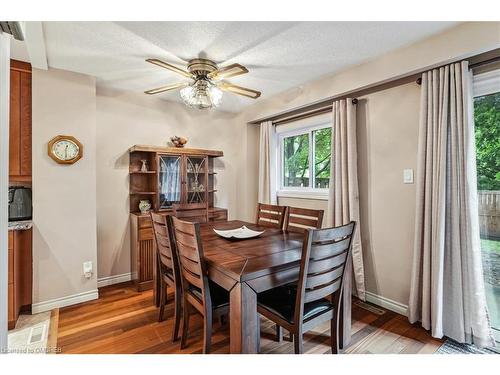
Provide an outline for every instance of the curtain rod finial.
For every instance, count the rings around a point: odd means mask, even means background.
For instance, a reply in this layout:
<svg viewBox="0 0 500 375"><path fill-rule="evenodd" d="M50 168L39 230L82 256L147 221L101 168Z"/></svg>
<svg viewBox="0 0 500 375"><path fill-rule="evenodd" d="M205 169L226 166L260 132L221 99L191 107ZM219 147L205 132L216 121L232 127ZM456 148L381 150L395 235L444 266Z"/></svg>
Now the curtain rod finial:
<svg viewBox="0 0 500 375"><path fill-rule="evenodd" d="M422 83L422 78L420 77L416 79L416 83L419 85L423 84Z"/></svg>
<svg viewBox="0 0 500 375"><path fill-rule="evenodd" d="M357 104L358 103L358 99L357 98L353 98L355 99L352 99L352 104Z"/></svg>

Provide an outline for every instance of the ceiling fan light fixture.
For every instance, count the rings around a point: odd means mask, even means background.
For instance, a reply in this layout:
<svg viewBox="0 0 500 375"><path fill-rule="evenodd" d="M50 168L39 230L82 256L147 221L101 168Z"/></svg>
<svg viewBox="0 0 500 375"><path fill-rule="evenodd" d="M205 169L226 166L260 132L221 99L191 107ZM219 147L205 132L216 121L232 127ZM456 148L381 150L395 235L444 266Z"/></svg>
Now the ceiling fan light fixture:
<svg viewBox="0 0 500 375"><path fill-rule="evenodd" d="M198 79L192 84L180 90L180 95L185 104L193 108L204 109L211 108L215 108L219 106L223 95L222 90L220 89L209 80L205 78Z"/></svg>
<svg viewBox="0 0 500 375"><path fill-rule="evenodd" d="M248 73L248 69L239 64L235 63L219 69L216 63L210 60L201 58L197 58L189 61L186 70L165 62L158 59L146 59L147 62L161 67L181 75L192 80L188 82L185 81L171 84L145 91L146 94L151 95L158 94L169 91L179 89L181 98L186 105L190 107L200 109L215 108L219 106L222 98L223 92L227 92L253 99L257 99L261 96L261 92L233 84L224 80L228 78Z"/></svg>

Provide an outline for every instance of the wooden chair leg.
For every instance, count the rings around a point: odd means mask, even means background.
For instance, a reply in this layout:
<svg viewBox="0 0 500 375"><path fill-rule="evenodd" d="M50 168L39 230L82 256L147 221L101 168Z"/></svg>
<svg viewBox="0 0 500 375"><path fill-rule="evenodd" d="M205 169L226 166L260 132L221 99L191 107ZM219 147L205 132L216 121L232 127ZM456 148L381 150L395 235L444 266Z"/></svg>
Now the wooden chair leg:
<svg viewBox="0 0 500 375"><path fill-rule="evenodd" d="M343 349L344 345L344 319L343 302L342 302L339 309L338 314L338 339L337 337L339 349Z"/></svg>
<svg viewBox="0 0 500 375"><path fill-rule="evenodd" d="M338 333L337 318L336 320L335 318L331 320L331 348L332 354L338 354Z"/></svg>
<svg viewBox="0 0 500 375"><path fill-rule="evenodd" d="M175 307L174 308L174 325L172 341L177 341L179 338L179 333L181 318L181 290L180 288L176 288L174 298Z"/></svg>
<svg viewBox="0 0 500 375"><path fill-rule="evenodd" d="M298 332L294 334L293 333L295 354L302 354L303 352L303 337L302 332Z"/></svg>
<svg viewBox="0 0 500 375"><path fill-rule="evenodd" d="M261 344L261 318L260 314L257 314L257 323L256 321L257 327L257 333L258 337L257 338L257 354L261 353L260 352Z"/></svg>
<svg viewBox="0 0 500 375"><path fill-rule="evenodd" d="M166 303L167 286L165 282L161 280L158 291L160 299L159 304L159 314L158 321L161 322L164 320L164 311Z"/></svg>
<svg viewBox="0 0 500 375"><path fill-rule="evenodd" d="M189 328L189 316L190 318L189 304L186 298L184 298L183 305L183 323L181 339L181 349L183 349L186 347Z"/></svg>
<svg viewBox="0 0 500 375"><path fill-rule="evenodd" d="M160 307L161 300L160 291L162 282L160 272L159 264L159 260L158 257L155 263L156 268L155 287L156 285L155 302L156 307Z"/></svg>
<svg viewBox="0 0 500 375"><path fill-rule="evenodd" d="M276 325L276 341L278 342L282 342L283 338L283 331L282 327L277 324Z"/></svg>
<svg viewBox="0 0 500 375"><path fill-rule="evenodd" d="M212 312L210 311L206 311L206 314L204 318L204 337L203 354L209 354L210 352L211 343L212 329Z"/></svg>

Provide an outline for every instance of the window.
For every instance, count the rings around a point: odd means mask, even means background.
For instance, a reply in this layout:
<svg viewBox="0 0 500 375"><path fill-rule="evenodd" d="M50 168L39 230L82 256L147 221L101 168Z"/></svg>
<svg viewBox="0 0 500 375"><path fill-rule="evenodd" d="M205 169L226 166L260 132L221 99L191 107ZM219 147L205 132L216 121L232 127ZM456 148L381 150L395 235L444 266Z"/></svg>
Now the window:
<svg viewBox="0 0 500 375"><path fill-rule="evenodd" d="M329 187L331 156L331 141L332 129L329 123L324 123L320 125L283 132L279 134L278 161L279 170L278 174L281 196L288 192L305 192L311 194L315 194L326 195Z"/></svg>
<svg viewBox="0 0 500 375"><path fill-rule="evenodd" d="M493 335L496 341L500 342L500 216L500 83L500 70L495 70L474 76L474 113L476 148L478 203L478 207L480 238L486 297L486 301L488 306L491 326Z"/></svg>

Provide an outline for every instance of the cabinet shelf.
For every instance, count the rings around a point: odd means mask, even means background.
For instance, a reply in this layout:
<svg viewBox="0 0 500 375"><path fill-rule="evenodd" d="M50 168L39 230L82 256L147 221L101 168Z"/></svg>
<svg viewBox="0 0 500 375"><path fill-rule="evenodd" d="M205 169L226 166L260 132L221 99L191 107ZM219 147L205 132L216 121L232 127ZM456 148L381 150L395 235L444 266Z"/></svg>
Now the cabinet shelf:
<svg viewBox="0 0 500 375"><path fill-rule="evenodd" d="M149 192L144 192L140 191L142 192L130 192L131 195L154 195L157 193L153 191L154 192L148 191Z"/></svg>
<svg viewBox="0 0 500 375"><path fill-rule="evenodd" d="M132 171L128 173L132 174L136 174L138 175L145 174L156 174L156 171Z"/></svg>

